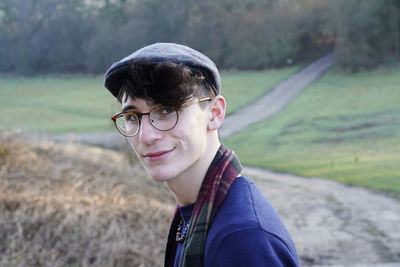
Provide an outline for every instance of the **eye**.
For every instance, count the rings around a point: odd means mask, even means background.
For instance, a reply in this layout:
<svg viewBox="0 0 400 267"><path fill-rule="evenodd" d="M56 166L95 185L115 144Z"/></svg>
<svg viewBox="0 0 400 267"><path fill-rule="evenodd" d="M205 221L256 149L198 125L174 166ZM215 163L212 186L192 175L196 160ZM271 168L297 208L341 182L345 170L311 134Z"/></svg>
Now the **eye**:
<svg viewBox="0 0 400 267"><path fill-rule="evenodd" d="M175 112L175 109L172 107L160 107L159 112L162 115L167 115Z"/></svg>
<svg viewBox="0 0 400 267"><path fill-rule="evenodd" d="M138 121L138 118L136 114L131 112L127 113L125 113L123 114L123 118L124 118L126 122L134 122Z"/></svg>

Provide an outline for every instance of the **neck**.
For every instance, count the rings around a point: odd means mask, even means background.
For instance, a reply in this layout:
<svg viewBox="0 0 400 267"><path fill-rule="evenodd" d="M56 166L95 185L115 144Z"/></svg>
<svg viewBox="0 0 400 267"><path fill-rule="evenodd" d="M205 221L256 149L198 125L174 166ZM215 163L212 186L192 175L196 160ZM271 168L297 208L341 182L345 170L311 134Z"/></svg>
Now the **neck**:
<svg viewBox="0 0 400 267"><path fill-rule="evenodd" d="M217 138L217 141L212 144L207 148L205 153L202 159L197 162L189 169L184 172L179 176L173 179L166 182L167 186L173 194L179 206L186 206L195 203L196 201L202 184L209 167L215 156L221 144Z"/></svg>

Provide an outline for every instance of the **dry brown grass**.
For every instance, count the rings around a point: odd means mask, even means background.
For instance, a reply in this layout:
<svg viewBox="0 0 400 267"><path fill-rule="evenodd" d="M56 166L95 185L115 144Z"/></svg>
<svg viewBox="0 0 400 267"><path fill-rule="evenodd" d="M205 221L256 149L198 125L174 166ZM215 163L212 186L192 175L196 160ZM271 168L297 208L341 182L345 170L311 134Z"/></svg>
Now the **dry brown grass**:
<svg viewBox="0 0 400 267"><path fill-rule="evenodd" d="M166 188L151 181L137 164L130 164L123 153L96 148L73 145L62 145L48 144L34 145L3 134L0 137L0 266L162 266L166 238L170 219L174 204L172 197Z"/></svg>

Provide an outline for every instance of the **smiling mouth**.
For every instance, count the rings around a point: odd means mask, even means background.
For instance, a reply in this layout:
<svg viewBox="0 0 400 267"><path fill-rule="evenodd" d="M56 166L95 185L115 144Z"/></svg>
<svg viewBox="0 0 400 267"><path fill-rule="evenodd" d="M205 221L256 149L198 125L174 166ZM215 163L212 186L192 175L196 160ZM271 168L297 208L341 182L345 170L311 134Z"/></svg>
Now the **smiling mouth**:
<svg viewBox="0 0 400 267"><path fill-rule="evenodd" d="M174 148L170 150L166 150L154 152L144 154L143 157L151 162L153 162L157 161L162 160L169 156L169 154L175 150L175 148Z"/></svg>

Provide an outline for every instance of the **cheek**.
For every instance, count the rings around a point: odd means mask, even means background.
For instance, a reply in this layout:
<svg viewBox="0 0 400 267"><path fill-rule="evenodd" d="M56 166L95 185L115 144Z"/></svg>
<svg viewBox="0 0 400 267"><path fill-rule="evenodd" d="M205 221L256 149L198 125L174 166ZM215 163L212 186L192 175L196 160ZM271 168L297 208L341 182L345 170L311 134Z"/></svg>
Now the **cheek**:
<svg viewBox="0 0 400 267"><path fill-rule="evenodd" d="M201 122L196 122L198 123L188 124L190 126L184 129L180 129L176 134L176 140L182 145L184 150L188 157L194 156L198 154L202 154L206 147L207 142L206 139L207 134L206 131L200 123Z"/></svg>
<svg viewBox="0 0 400 267"><path fill-rule="evenodd" d="M202 111L194 116L182 121L182 124L180 128L184 131L183 135L188 134L193 135L197 135L206 134L207 130L208 122L206 116L206 114Z"/></svg>
<svg viewBox="0 0 400 267"><path fill-rule="evenodd" d="M204 145L204 140L206 136L206 129L201 121L190 121L190 123L182 123L182 125L176 125L181 127L176 127L175 131L171 132L171 134L175 140L185 145L185 146L189 146L193 148Z"/></svg>

